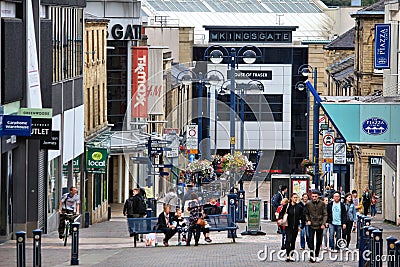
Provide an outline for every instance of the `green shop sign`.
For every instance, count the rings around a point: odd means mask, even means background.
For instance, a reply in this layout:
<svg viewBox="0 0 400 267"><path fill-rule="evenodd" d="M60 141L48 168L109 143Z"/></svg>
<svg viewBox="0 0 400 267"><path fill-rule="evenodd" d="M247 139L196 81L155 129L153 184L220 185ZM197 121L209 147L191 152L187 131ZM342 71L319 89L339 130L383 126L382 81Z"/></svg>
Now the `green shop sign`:
<svg viewBox="0 0 400 267"><path fill-rule="evenodd" d="M73 159L73 171L74 173L78 173L80 172L81 160L80 156L79 156ZM63 164L63 173L68 173L68 163L64 163L66 164Z"/></svg>
<svg viewBox="0 0 400 267"><path fill-rule="evenodd" d="M88 172L95 173L106 173L106 168L108 153L107 149L103 148L90 148L87 150L86 163L86 169Z"/></svg>

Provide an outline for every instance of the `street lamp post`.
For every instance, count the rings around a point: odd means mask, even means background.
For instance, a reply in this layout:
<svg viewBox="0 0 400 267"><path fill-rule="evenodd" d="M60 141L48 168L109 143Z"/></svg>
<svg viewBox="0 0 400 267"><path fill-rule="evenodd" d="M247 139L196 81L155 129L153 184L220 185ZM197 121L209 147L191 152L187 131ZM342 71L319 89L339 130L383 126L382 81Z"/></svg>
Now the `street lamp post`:
<svg viewBox="0 0 400 267"><path fill-rule="evenodd" d="M314 180L315 188L318 188L319 184L319 104L314 96L313 111L313 147L312 154L314 165ZM313 77L314 89L317 90L317 68L306 64L299 66L298 72L304 76L308 77L310 73L313 73ZM309 89L307 89L307 111L309 114L309 96L310 94ZM304 89L306 86L301 87ZM309 117L307 115L307 120ZM308 140L308 134L307 137Z"/></svg>

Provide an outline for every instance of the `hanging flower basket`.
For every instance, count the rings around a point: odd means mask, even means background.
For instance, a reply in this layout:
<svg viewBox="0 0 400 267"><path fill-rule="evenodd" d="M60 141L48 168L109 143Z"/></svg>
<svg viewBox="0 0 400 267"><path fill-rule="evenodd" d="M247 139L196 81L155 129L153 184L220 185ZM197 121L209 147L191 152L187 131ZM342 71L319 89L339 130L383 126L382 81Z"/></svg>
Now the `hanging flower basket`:
<svg viewBox="0 0 400 267"><path fill-rule="evenodd" d="M187 168L187 172L192 174L197 173L204 175L208 175L212 174L214 170L210 161L209 161L205 159L203 160L196 160L188 164Z"/></svg>
<svg viewBox="0 0 400 267"><path fill-rule="evenodd" d="M309 167L307 166L312 166L313 164L311 160L307 159L303 159L303 161L301 163L301 167L304 168Z"/></svg>

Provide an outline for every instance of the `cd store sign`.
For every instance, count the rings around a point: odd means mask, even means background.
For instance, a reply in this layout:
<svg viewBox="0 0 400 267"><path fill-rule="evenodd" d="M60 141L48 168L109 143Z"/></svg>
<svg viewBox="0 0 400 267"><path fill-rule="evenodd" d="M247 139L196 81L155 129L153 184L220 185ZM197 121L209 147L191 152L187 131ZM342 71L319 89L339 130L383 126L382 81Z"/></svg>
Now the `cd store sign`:
<svg viewBox="0 0 400 267"><path fill-rule="evenodd" d="M107 149L105 148L89 148L87 152L86 163L86 169L88 172L95 173L106 173L107 160L108 156Z"/></svg>

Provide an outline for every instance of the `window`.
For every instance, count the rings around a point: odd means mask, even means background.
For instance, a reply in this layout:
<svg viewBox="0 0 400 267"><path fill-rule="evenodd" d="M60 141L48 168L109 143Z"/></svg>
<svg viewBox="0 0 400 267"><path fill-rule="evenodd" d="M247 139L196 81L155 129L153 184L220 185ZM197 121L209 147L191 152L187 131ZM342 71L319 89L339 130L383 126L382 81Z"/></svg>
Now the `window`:
<svg viewBox="0 0 400 267"><path fill-rule="evenodd" d="M52 21L53 34L52 38L53 48L53 82L56 82L82 75L82 47L83 21L82 23L83 15L83 9L59 7L49 7L49 17Z"/></svg>

